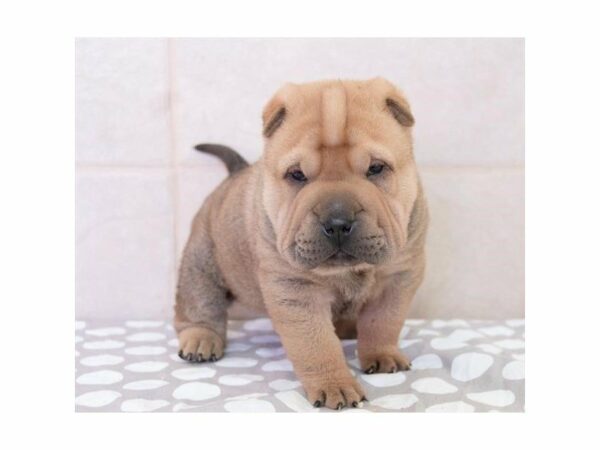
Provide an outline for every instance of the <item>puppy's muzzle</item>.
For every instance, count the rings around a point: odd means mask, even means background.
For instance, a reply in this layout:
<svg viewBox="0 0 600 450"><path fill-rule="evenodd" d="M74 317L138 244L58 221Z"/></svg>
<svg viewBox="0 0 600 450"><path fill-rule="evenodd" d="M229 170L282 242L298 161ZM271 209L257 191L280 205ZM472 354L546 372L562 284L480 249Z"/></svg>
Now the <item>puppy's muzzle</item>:
<svg viewBox="0 0 600 450"><path fill-rule="evenodd" d="M350 237L354 229L355 221L346 214L337 215L337 214L328 217L322 224L321 228L323 233L332 245L336 247L341 248Z"/></svg>
<svg viewBox="0 0 600 450"><path fill-rule="evenodd" d="M356 227L356 215L360 210L360 205L349 197L340 197L329 200L318 206L314 211L318 218L321 225L321 230L323 234L334 248L341 249L350 239Z"/></svg>

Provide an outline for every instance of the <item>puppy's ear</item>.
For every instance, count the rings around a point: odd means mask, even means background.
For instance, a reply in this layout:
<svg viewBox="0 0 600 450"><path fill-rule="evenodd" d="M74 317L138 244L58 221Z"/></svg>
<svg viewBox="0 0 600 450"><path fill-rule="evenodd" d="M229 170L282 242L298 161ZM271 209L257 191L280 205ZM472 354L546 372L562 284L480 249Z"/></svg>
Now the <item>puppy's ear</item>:
<svg viewBox="0 0 600 450"><path fill-rule="evenodd" d="M286 109L284 104L279 97L275 97L266 105L263 111L263 135L268 138L272 136L275 132L283 123L286 116Z"/></svg>
<svg viewBox="0 0 600 450"><path fill-rule="evenodd" d="M406 127L411 127L414 125L415 121L410 109L408 102L400 95L396 95L390 96L386 98L386 105L388 110L393 116L396 121L400 124Z"/></svg>
<svg viewBox="0 0 600 450"><path fill-rule="evenodd" d="M415 122L414 118L411 112L409 104L401 91L389 81L382 77L378 77L367 81L372 87L377 96L381 95L385 100L385 108L401 126L412 127Z"/></svg>

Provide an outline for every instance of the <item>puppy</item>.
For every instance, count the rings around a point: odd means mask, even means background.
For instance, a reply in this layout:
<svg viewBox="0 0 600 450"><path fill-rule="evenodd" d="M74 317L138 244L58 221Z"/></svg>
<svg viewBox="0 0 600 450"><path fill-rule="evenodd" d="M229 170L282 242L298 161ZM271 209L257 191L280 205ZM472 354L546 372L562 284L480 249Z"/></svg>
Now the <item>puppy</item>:
<svg viewBox="0 0 600 450"><path fill-rule="evenodd" d="M410 304L423 277L425 263L424 248L428 218L427 207L413 155L411 131L414 121L407 99L390 82L380 78L364 81L331 81L284 85L265 107L263 115L264 155L252 166L231 149L220 145L202 144L197 149L221 157L231 174L206 200L194 219L180 267L174 321L180 344L179 356L191 362L213 361L223 357L226 341L228 307L237 301L269 316L311 404L337 409L347 406L357 407L366 395L347 367L339 338L357 337L358 360L365 373L390 373L411 368L409 359L399 350L398 339Z"/></svg>

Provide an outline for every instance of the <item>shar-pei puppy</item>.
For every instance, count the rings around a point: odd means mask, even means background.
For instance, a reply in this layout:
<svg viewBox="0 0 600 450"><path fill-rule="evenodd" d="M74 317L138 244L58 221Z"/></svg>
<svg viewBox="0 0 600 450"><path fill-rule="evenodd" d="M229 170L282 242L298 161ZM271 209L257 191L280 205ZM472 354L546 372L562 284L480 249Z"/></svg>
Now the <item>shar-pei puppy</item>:
<svg viewBox="0 0 600 450"><path fill-rule="evenodd" d="M413 153L412 127L415 122L406 98L389 81L380 78L364 81L330 81L284 85L263 109L264 154L259 161L251 165L230 148L206 143L195 148L220 157L231 173L205 201L194 220L180 266L174 321L180 344L179 356L191 362L214 361L225 355L228 308L237 302L269 316L311 404L337 409L360 406L366 400L363 389L351 373L345 361L340 338L356 337L358 357L364 373L389 373L410 368L410 360L399 350L398 339L410 304L423 278L425 262L424 251L428 212Z"/></svg>

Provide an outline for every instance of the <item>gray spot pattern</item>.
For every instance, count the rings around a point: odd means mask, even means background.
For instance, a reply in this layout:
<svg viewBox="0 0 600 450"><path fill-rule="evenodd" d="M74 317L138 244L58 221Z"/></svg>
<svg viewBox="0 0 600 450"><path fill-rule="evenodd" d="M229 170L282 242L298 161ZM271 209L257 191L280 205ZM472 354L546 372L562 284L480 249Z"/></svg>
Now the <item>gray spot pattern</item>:
<svg viewBox="0 0 600 450"><path fill-rule="evenodd" d="M191 364L180 360L177 355L177 341L172 325L162 321L76 321L75 356L75 411L133 412L152 411L226 412L330 412L325 408L314 409L307 400L268 318L248 321L229 321L228 344L225 357L216 363ZM413 370L395 374L364 375L359 368L355 351L357 341L345 339L342 343L349 367L365 389L369 400L362 409L344 409L347 412L524 412L524 365L525 349L524 320L516 319L507 321L445 320L408 320L402 333L399 346L413 360Z"/></svg>

